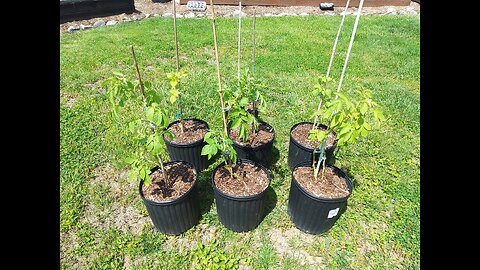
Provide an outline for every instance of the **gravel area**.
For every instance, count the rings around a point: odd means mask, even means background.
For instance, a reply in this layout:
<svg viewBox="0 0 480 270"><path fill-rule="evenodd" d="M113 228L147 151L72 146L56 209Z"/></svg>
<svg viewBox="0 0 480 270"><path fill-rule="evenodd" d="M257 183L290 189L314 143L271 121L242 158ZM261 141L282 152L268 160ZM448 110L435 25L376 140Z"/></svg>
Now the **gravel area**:
<svg viewBox="0 0 480 270"><path fill-rule="evenodd" d="M173 11L172 2L163 3L155 2L151 0L135 0L135 4L136 12L129 14L124 13L117 15L100 17L82 20L66 22L60 24L60 32L66 31L71 32L105 26L113 25L118 23L131 22L153 17L173 17ZM243 15L248 16L253 16L253 11L255 8L257 16L334 16L343 15L345 7L335 7L333 11L322 11L319 7L303 6L284 7L266 6L247 6L242 8ZM409 6L393 6L371 7L363 7L362 12L363 15L401 15L420 16L420 4L412 1ZM177 18L198 18L211 16L209 5L207 5L207 10L203 12L195 12L188 10L186 5L176 5ZM215 15L225 17L238 16L238 6L215 5ZM348 8L347 15L354 15L358 8Z"/></svg>

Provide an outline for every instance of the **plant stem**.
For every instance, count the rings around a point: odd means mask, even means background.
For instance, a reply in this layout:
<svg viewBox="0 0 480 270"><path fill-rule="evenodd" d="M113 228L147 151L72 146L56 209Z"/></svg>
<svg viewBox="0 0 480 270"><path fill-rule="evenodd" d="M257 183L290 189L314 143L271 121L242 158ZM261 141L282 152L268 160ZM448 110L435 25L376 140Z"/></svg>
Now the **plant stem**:
<svg viewBox="0 0 480 270"><path fill-rule="evenodd" d="M165 186L167 189L169 186L169 181L163 165L163 163L160 153L159 155L158 153L157 158L159 162L163 177L164 178Z"/></svg>
<svg viewBox="0 0 480 270"><path fill-rule="evenodd" d="M216 31L215 20L215 15L214 11L213 0L210 0L211 11L212 15L212 23L214 39L214 43L216 62L217 75L218 83L218 92L220 100L222 111L222 115L224 130L226 138L228 138L227 124L226 119L225 112L225 108L223 98L223 94L221 82L219 59L217 41Z"/></svg>
<svg viewBox="0 0 480 270"><path fill-rule="evenodd" d="M144 101L146 102L146 97L143 84L140 73L137 62L133 46L131 44L130 49L133 57L134 63L134 65L136 70L136 74L139 81L140 86Z"/></svg>

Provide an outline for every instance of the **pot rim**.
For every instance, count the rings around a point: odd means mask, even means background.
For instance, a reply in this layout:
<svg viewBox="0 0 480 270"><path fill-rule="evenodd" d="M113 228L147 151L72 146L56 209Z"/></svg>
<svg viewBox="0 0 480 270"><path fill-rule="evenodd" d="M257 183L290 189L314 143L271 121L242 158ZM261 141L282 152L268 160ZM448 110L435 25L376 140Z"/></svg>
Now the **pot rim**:
<svg viewBox="0 0 480 270"><path fill-rule="evenodd" d="M334 203L335 202L341 202L345 201L349 198L353 191L353 184L351 180L345 172L339 168L333 165L327 163L327 167L333 168L336 172L340 172L342 178L343 177L349 189L350 193L347 195L343 197L335 198L325 198L316 196L304 189L296 179L293 174L296 168L301 167L309 167L311 166L311 162L302 162L296 165L293 167L291 175L292 177L292 183L294 183L299 189L303 194L314 200L322 202Z"/></svg>
<svg viewBox="0 0 480 270"><path fill-rule="evenodd" d="M315 150L311 147L310 147L303 145L296 140L295 139L292 135L292 132L294 128L301 124L313 124L313 122L305 121L295 124L290 130L290 140L298 147L304 150L308 151L312 151ZM330 132L333 133L335 135L335 139L333 145L325 148L328 150L335 148L337 145L338 139L336 139L336 132L334 131ZM319 123L318 125L326 128L327 126L323 124Z"/></svg>
<svg viewBox="0 0 480 270"><path fill-rule="evenodd" d="M165 206L175 204L180 202L184 200L192 191L196 185L198 181L198 174L195 168L191 163L186 161L174 160L175 161L164 162L162 166L166 166L175 163L179 163L184 164L193 169L195 173L194 182L188 191L183 194L179 197L175 199L166 201L154 201L149 199L145 197L143 193L142 188L144 184L144 180L141 180L139 186L139 193L142 199L150 204L151 204L159 206ZM150 175L161 167L157 166L156 166L155 167L151 169Z"/></svg>
<svg viewBox="0 0 480 270"><path fill-rule="evenodd" d="M221 167L225 165L226 164L222 163L217 166L216 166L211 175L211 181L213 188L215 192L223 197L233 200L238 201L249 201L257 199L263 197L266 193L271 183L271 178L270 173L267 168L259 163L256 162L248 159L239 159L238 161L237 159L237 164L246 163L250 163L258 167L264 171L266 173L267 177L268 183L266 187L263 191L259 193L254 195L244 196L236 196L225 193L218 189L215 183L214 178L216 171Z"/></svg>
<svg viewBox="0 0 480 270"><path fill-rule="evenodd" d="M164 141L167 145L182 148L186 148L195 146L203 144L205 144L204 140L203 138L191 143L185 144L183 144L175 143L166 139L165 134L162 134L162 137ZM207 122L203 120L195 118L185 118L182 120L191 120L199 122L206 124L208 130L210 130L209 126ZM181 120L176 120L172 122L167 126L167 129L171 127L173 125L179 122Z"/></svg>

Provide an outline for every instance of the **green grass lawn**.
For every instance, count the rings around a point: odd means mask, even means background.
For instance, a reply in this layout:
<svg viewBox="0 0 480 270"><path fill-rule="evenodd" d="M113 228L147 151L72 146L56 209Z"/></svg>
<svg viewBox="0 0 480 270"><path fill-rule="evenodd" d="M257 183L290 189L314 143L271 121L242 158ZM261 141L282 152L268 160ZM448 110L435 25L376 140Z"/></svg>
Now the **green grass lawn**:
<svg viewBox="0 0 480 270"><path fill-rule="evenodd" d="M241 269L419 269L420 263L420 40L419 16L366 16L361 18L342 89L343 94L353 97L355 88L368 87L387 118L382 127L348 148L338 150L336 165L346 171L354 181L354 191L348 201L348 208L329 232L321 235L305 234L294 227L287 214L287 207L291 173L287 165L289 130L296 123L308 120L319 102L310 94L318 75L326 72L332 46L341 17L312 17L257 17L256 76L271 88L267 96L268 110L261 117L276 129L275 147L280 153L278 160L271 168L273 192L268 195L268 214L258 228L246 233L235 233L222 226L217 217L210 177L214 164L199 175L200 207L202 213L200 223L180 236L167 236L156 231L138 194L138 182L128 180L128 172L123 159L133 150L121 128L107 118L108 104L99 83L119 70L134 79L135 73L129 47L133 44L144 80L154 81L157 88L168 95L166 73L175 70L173 30L173 18L156 18L73 33L62 33L60 37L60 167L60 246L61 269L189 269L194 267L192 254L201 254L209 260L221 254L231 257ZM189 73L184 84L188 90L183 99L185 116L203 119L214 129L222 126L218 97L211 20L205 19L178 19L178 32L181 68ZM222 73L225 86L236 76L237 52L237 18L217 18L217 28ZM354 16L347 16L331 74L338 81L342 68L354 20ZM243 23L243 69L250 67L252 18L244 18ZM125 114L133 116L140 112L126 110Z"/></svg>

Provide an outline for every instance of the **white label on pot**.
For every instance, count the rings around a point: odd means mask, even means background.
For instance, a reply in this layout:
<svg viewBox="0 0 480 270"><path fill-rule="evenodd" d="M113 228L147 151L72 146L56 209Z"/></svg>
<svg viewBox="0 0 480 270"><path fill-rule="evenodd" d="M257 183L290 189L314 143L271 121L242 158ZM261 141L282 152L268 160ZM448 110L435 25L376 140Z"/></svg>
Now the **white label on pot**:
<svg viewBox="0 0 480 270"><path fill-rule="evenodd" d="M331 218L337 215L339 210L339 208L335 208L335 209L329 211L328 216L328 218Z"/></svg>

